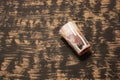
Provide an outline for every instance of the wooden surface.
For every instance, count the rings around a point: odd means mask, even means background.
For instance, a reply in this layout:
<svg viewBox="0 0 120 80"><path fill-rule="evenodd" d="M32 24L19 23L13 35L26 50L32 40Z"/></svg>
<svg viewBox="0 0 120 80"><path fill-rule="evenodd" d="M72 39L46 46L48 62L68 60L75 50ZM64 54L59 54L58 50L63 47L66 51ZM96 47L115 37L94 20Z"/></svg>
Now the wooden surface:
<svg viewBox="0 0 120 80"><path fill-rule="evenodd" d="M120 0L0 0L0 80L120 80ZM67 44L64 39L62 39L58 33L59 30L66 22L75 20L73 21L79 21L80 29L86 37L91 44L91 48L89 52L79 58L72 49Z"/></svg>

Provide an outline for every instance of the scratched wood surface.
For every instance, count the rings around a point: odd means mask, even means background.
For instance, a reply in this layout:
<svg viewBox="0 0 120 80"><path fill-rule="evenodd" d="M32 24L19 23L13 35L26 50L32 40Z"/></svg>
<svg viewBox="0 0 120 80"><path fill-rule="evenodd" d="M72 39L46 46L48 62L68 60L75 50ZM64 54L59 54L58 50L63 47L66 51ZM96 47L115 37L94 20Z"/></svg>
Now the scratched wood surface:
<svg viewBox="0 0 120 80"><path fill-rule="evenodd" d="M0 80L120 80L120 0L0 0ZM91 45L91 49L84 56L78 57L72 49L67 44L64 39L62 39L58 33L59 29L66 23L73 20L78 22L79 27Z"/></svg>

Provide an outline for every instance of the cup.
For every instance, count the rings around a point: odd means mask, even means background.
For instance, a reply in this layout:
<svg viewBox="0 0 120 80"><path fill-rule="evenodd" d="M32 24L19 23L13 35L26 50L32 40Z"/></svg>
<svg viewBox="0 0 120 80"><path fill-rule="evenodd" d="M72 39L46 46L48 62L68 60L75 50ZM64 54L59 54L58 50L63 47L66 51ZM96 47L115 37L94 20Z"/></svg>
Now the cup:
<svg viewBox="0 0 120 80"><path fill-rule="evenodd" d="M77 53L78 55L82 55L90 48L90 44L89 43L79 29L75 22L69 22L67 23L61 27L61 30L60 28L59 33L68 43Z"/></svg>

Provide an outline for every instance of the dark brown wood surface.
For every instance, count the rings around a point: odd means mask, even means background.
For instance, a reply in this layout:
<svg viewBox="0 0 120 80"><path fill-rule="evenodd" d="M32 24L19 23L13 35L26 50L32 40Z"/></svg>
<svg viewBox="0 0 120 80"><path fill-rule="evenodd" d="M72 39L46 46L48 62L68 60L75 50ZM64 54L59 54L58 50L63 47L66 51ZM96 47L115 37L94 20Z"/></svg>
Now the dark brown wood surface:
<svg viewBox="0 0 120 80"><path fill-rule="evenodd" d="M120 80L120 0L0 0L0 80ZM91 45L91 49L84 55L80 57L75 54L75 53L61 37L58 32L61 27L69 21L78 21L79 27Z"/></svg>

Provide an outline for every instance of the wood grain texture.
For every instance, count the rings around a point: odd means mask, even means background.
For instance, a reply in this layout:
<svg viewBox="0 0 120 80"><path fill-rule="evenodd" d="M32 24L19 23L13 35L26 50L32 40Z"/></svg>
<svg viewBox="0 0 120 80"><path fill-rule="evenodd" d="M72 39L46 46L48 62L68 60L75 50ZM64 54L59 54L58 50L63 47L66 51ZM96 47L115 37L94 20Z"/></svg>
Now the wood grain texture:
<svg viewBox="0 0 120 80"><path fill-rule="evenodd" d="M119 80L120 78L120 0L0 0L0 80ZM66 40L62 39L58 33L59 29L66 23L73 20L78 22L79 27L91 45L91 51L86 53L84 56L78 57L65 41Z"/></svg>

